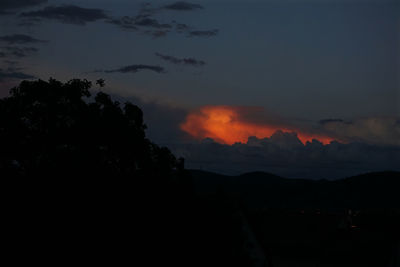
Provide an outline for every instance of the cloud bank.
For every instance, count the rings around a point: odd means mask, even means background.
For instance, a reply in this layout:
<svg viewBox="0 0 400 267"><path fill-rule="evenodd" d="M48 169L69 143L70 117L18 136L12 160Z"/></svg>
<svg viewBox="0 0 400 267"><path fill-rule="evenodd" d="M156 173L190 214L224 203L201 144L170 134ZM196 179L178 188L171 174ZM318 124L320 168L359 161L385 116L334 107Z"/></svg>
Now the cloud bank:
<svg viewBox="0 0 400 267"><path fill-rule="evenodd" d="M327 120L320 122L326 131L339 138L348 142L363 142L372 144L395 145L400 146L400 118L394 117L371 117L367 118L364 118L348 122L341 120Z"/></svg>
<svg viewBox="0 0 400 267"><path fill-rule="evenodd" d="M302 144L295 134L278 131L268 138L262 138L250 137L246 143L238 143L231 145L220 144L208 138L196 143L174 144L170 147L176 155L184 157L186 161L186 168L201 169L232 175L255 171L263 171L291 178L332 179L342 178L363 173L376 171L395 170L399 171L400 146L384 146L361 143L352 143L344 144L335 142L325 145L316 140Z"/></svg>
<svg viewBox="0 0 400 267"><path fill-rule="evenodd" d="M264 137L249 136L239 143L220 141L217 137L209 138L213 133L205 129L197 132L200 136L191 136L187 132L180 130L191 115L202 116L201 109L194 112L183 109L167 107L154 102L148 103L135 99L136 103L143 108L146 122L149 127L148 136L157 143L168 147L178 156L184 156L187 168L200 169L233 175L254 171L264 171L291 178L330 179L336 179L367 172L391 170L400 171L400 148L397 124L399 120L384 118L374 118L355 120L351 122L328 119L311 126L307 125L297 129L305 132L331 134L332 140L324 144L316 139L301 140L298 133L294 131L283 131L284 126L292 126L284 120L261 115L259 108L249 107L236 107L232 110L240 114L229 118L225 110L215 114L215 120L224 122L245 123L260 125L274 125L275 128L270 131L271 135ZM369 141L367 137L371 135L371 125L377 125L379 130L372 131L376 139ZM231 136L235 136L234 128L228 128L226 133ZM202 128L198 121L194 121L194 127ZM338 142L334 139L343 139L347 142ZM364 138L355 138L356 133ZM214 126L220 131L222 126ZM329 128L335 125L334 131Z"/></svg>

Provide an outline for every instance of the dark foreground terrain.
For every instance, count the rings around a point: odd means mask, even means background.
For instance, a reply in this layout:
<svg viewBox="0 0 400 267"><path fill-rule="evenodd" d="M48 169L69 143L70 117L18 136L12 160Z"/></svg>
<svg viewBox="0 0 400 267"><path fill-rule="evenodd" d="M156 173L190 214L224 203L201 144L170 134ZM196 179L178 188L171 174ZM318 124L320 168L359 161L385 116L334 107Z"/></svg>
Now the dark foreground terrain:
<svg viewBox="0 0 400 267"><path fill-rule="evenodd" d="M252 181L251 174L247 174L240 187L233 186L241 177L220 177L213 184L208 179L216 174L193 171L181 171L181 181L162 182L137 179L113 181L105 179L82 180L78 178L67 180L19 180L5 187L5 232L8 237L7 250L17 264L28 261L45 264L64 263L122 265L127 263L142 266L158 266L166 264L176 266L385 266L399 266L399 236L400 214L395 202L384 203L384 199L394 201L398 196L386 197L375 194L382 200L372 207L361 198L342 200L347 206L337 205L314 198L312 202L307 202L307 195L317 188L310 186L313 182L306 186L282 185L276 176L272 182L266 175L265 180L257 173L257 182ZM378 187L366 185L375 180L369 174L370 182L355 177L340 181L332 182L332 186L350 181L353 186L354 194L365 194L364 190L384 190ZM393 179L394 185L388 182L386 186L396 186L398 173L375 174L376 179ZM273 191L276 184L280 185L273 202L267 194ZM283 183L296 184L302 181L284 179ZM269 190L263 190L261 184L269 184ZM357 181L362 181L363 189L355 190L359 186ZM254 199L263 204L254 206ZM302 194L292 192L302 189ZM321 194L322 199L327 195Z"/></svg>
<svg viewBox="0 0 400 267"><path fill-rule="evenodd" d="M400 184L400 176L397 172L372 173L335 181L319 181L286 179L265 173L251 173L233 177L198 171L192 171L199 194L220 194L242 200L248 223L256 238L253 247L259 247L263 252L269 266L399 266L400 226L400 197L397 191Z"/></svg>

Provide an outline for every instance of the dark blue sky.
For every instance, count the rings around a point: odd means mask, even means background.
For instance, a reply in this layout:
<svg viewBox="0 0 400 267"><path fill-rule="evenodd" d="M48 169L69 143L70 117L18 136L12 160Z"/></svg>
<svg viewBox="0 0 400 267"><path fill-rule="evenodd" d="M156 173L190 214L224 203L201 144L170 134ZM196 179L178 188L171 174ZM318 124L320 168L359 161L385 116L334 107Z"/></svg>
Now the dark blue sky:
<svg viewBox="0 0 400 267"><path fill-rule="evenodd" d="M40 51L20 61L25 73L46 79L50 76L65 79L72 77L104 77L108 82L109 87L119 94L161 101L179 106L190 107L205 105L230 105L261 106L285 116L307 119L346 118L381 115L394 115L399 101L397 92L399 87L399 21L400 7L398 1L322 1L198 1L204 8L187 11L177 10L163 10L151 16L163 23L179 22L191 26L195 30L219 30L215 36L205 37L188 37L173 31L159 38L138 31L122 29L101 19L81 25L66 23L60 20L43 18L33 26L18 26L27 17L1 16L2 24L1 35L27 34L49 42L38 47ZM80 7L102 9L109 17L136 16L141 8L141 1L73 1L49 0L47 6L75 5ZM95 70L113 69L134 64L156 65L165 68L165 74L146 71L134 73L85 73ZM170 64L154 54L159 53L180 58L195 58L205 62L205 66L195 67ZM172 2L162 1L152 1L152 8L164 6ZM45 4L18 11L18 13L42 9Z"/></svg>

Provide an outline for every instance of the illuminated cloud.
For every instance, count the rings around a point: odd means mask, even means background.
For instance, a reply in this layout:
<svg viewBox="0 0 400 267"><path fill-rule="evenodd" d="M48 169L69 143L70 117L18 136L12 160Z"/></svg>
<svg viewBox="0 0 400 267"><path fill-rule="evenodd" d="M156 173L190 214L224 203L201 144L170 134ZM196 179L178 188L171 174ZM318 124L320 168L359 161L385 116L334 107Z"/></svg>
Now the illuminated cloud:
<svg viewBox="0 0 400 267"><path fill-rule="evenodd" d="M330 143L334 139L326 135L310 133L296 128L292 126L269 123L256 122L248 119L250 111L255 117L254 108L224 106L206 106L197 111L188 114L185 121L180 126L180 128L194 138L200 140L206 138L210 138L222 144L233 144L237 142L246 143L249 137L253 136L259 138L271 137L275 132L280 131L287 133L291 132L295 132L302 143L316 139L325 144Z"/></svg>
<svg viewBox="0 0 400 267"><path fill-rule="evenodd" d="M196 140L189 143L173 144L172 148L176 155L185 157L188 168L201 169L222 173L235 175L256 170L268 172L288 177L320 179L322 178L331 179L341 178L367 172L391 170L399 170L398 162L400 157L400 118L391 117L381 118L368 118L350 121L346 121L339 119L328 119L320 121L319 126L315 126L296 124L272 116L268 118L260 109L251 107L206 106L194 112L189 112L180 127L183 131Z"/></svg>

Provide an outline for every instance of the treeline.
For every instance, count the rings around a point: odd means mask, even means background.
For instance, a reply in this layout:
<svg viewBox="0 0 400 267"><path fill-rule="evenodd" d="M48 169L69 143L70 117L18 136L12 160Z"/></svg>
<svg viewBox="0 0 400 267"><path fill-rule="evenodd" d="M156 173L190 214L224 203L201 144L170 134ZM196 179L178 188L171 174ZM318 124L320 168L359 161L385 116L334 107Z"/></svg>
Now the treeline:
<svg viewBox="0 0 400 267"><path fill-rule="evenodd" d="M23 177L36 176L59 176L69 177L73 175L88 177L131 176L169 176L180 164L174 156L167 148L157 146L145 137L146 126L143 120L143 114L140 108L128 102L123 105L112 100L110 96L103 92L99 92L93 98L89 90L93 86L90 81L77 79L64 83L50 78L48 82L40 80L36 81L24 81L10 91L10 96L0 100L0 144L1 148L0 169L8 175Z"/></svg>

